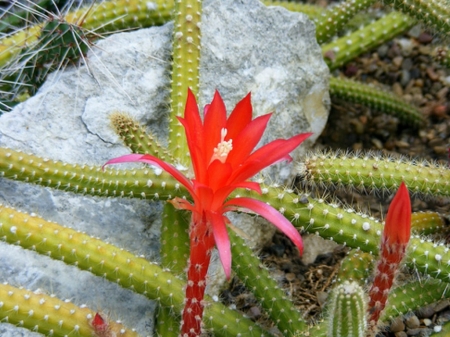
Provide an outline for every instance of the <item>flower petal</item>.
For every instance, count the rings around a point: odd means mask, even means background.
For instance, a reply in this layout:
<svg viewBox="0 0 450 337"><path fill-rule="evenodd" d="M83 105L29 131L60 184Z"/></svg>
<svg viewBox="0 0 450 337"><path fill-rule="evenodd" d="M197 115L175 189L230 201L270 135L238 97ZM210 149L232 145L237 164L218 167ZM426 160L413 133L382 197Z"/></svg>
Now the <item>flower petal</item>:
<svg viewBox="0 0 450 337"><path fill-rule="evenodd" d="M195 195L192 183L184 176L181 172L171 165L155 157L150 155L134 154L130 154L111 159L102 166L105 167L106 165L115 164L129 162L141 162L149 164L157 167L167 172L171 175L183 185L189 192L195 200Z"/></svg>
<svg viewBox="0 0 450 337"><path fill-rule="evenodd" d="M232 112L228 118L226 125L228 132L226 140L232 139L234 140L237 136L251 121L252 119L251 93L248 93L246 97L245 97L239 102L237 104Z"/></svg>
<svg viewBox="0 0 450 337"><path fill-rule="evenodd" d="M204 156L204 152L203 145L205 141L202 122L195 97L191 90L189 88L188 92L184 118L177 117L181 124L184 126L192 164L196 178L200 180L204 179L206 176L206 167L208 163L205 164L206 160Z"/></svg>
<svg viewBox="0 0 450 337"><path fill-rule="evenodd" d="M208 212L207 216L211 222L216 246L218 250L220 260L224 269L225 274L228 280L231 274L231 253L230 242L226 227L225 218L222 214L218 213Z"/></svg>
<svg viewBox="0 0 450 337"><path fill-rule="evenodd" d="M204 143L202 143L204 147L204 154L206 162L204 166L208 165L213 153L214 148L220 143L221 139L221 132L223 128L226 128L226 111L225 104L217 90L211 103L206 111L207 111L204 117L204 125L203 129L204 135Z"/></svg>
<svg viewBox="0 0 450 337"><path fill-rule="evenodd" d="M226 162L230 163L234 169L236 168L244 162L259 142L267 126L267 124L272 114L267 114L262 116L258 117L249 123L235 138L230 138L233 139L233 148L230 152L227 158Z"/></svg>
<svg viewBox="0 0 450 337"><path fill-rule="evenodd" d="M409 193L406 185L402 182L388 209L383 236L388 242L393 243L407 244L410 238L411 220L411 205Z"/></svg>
<svg viewBox="0 0 450 337"><path fill-rule="evenodd" d="M301 237L297 229L280 213L276 209L269 205L261 201L250 198L243 198L237 198L231 199L224 204L224 211L236 210L235 206L242 207L251 211L263 217L270 222L280 230L287 236L289 237L299 250L301 255L303 251L303 245Z"/></svg>
<svg viewBox="0 0 450 337"><path fill-rule="evenodd" d="M280 139L270 142L257 150L247 158L240 168L235 171L229 182L231 185L240 181L247 180L263 169L279 161L284 158L290 158L289 153L293 151L297 147L307 138L313 134L311 132L297 135L286 140Z"/></svg>

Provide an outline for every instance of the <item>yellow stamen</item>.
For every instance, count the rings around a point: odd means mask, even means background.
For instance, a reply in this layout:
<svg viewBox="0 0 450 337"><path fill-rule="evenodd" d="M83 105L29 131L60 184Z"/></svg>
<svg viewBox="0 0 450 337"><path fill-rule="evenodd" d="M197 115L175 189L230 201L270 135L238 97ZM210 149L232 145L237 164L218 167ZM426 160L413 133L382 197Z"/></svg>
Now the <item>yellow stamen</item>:
<svg viewBox="0 0 450 337"><path fill-rule="evenodd" d="M227 134L227 130L226 128L222 128L221 133L221 140L217 146L218 147L214 148L214 153L212 157L210 162L212 162L217 159L223 163L225 162L229 153L232 149L232 139L225 141L225 138Z"/></svg>

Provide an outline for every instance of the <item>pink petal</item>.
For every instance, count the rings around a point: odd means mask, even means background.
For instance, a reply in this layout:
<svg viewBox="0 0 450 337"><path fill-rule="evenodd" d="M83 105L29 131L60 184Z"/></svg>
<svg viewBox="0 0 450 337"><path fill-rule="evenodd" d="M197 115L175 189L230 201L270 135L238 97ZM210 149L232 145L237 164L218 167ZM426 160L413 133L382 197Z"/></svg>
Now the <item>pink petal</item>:
<svg viewBox="0 0 450 337"><path fill-rule="evenodd" d="M167 172L171 175L183 185L189 192L195 200L195 195L192 183L184 176L181 172L171 165L155 157L150 155L134 154L130 154L111 159L102 166L104 167L107 165L114 164L130 162L141 162L149 164L157 167Z"/></svg>
<svg viewBox="0 0 450 337"><path fill-rule="evenodd" d="M263 202L250 198L242 198L237 198L231 199L224 204L224 211L235 210L237 209L234 206L242 207L251 211L263 217L270 222L280 230L287 236L288 236L297 247L301 255L303 251L303 245L301 237L299 233L295 227L281 214L277 210L271 206Z"/></svg>
<svg viewBox="0 0 450 337"><path fill-rule="evenodd" d="M231 184L244 180L247 180L252 177L263 169L285 158L290 158L289 153L293 151L297 147L307 138L313 134L311 132L297 135L286 140L280 139L270 142L257 150L247 158L240 168L235 171L229 182Z"/></svg>
<svg viewBox="0 0 450 337"><path fill-rule="evenodd" d="M262 194L261 189L259 184L255 182L245 181L234 185L226 185L218 190L214 194L214 202L211 207L211 210L218 211L222 208L225 201L233 191L239 188L248 189L255 191L259 194Z"/></svg>
<svg viewBox="0 0 450 337"><path fill-rule="evenodd" d="M237 104L227 120L226 128L228 129L227 139L235 139L239 133L241 133L244 128L252 121L252 116L251 93L248 93L246 97L245 97L239 102Z"/></svg>
<svg viewBox="0 0 450 337"><path fill-rule="evenodd" d="M218 250L220 260L224 269L225 274L228 280L231 274L231 253L230 242L226 227L226 223L222 214L218 213L207 212L207 215L212 225L213 233L215 241L216 246Z"/></svg>

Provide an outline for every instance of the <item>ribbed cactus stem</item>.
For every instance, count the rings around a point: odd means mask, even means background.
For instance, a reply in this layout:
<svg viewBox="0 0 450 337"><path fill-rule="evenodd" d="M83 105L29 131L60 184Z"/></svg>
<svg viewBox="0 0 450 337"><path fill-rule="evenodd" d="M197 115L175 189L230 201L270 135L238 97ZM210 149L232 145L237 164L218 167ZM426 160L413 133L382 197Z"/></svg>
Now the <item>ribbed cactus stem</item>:
<svg viewBox="0 0 450 337"><path fill-rule="evenodd" d="M356 282L363 286L370 275L374 264L374 255L360 251L356 250L351 250L345 258L341 262L341 266L339 269L337 276L337 280L341 283L345 281Z"/></svg>
<svg viewBox="0 0 450 337"><path fill-rule="evenodd" d="M418 212L412 213L411 222L411 231L416 234L425 235L437 234L442 233L442 231L446 229L445 224L445 220L444 222L443 216L438 213L429 211L430 212Z"/></svg>
<svg viewBox="0 0 450 337"><path fill-rule="evenodd" d="M354 102L397 117L403 122L408 123L414 126L419 126L423 123L424 119L419 109L406 102L401 98L391 93L366 84L348 79L330 77L330 93L332 97L344 100L348 102Z"/></svg>
<svg viewBox="0 0 450 337"><path fill-rule="evenodd" d="M155 156L166 161L174 161L171 155L164 146L162 146L154 136L147 132L146 128L126 113L119 112L115 112L110 115L111 124L114 130L121 138L126 146L130 148L133 153L148 154Z"/></svg>
<svg viewBox="0 0 450 337"><path fill-rule="evenodd" d="M362 190L373 190L377 191L396 190L400 185L401 181L405 181L411 193L418 193L432 195L450 196L450 170L444 165L423 161L414 161L404 157L391 157L377 153L362 153L354 154L346 152L335 152L312 153L308 155L303 166L299 167L300 174L313 184L341 187L354 188Z"/></svg>
<svg viewBox="0 0 450 337"><path fill-rule="evenodd" d="M384 3L390 5L396 9L403 12L420 21L446 37L450 36L450 9L447 1L437 0L404 0L400 1L390 0L384 0Z"/></svg>
<svg viewBox="0 0 450 337"><path fill-rule="evenodd" d="M340 3L336 6L333 6L325 12L318 18L315 20L316 24L316 37L319 44L322 44L337 35L337 34L354 15L372 5L377 0L347 0Z"/></svg>
<svg viewBox="0 0 450 337"><path fill-rule="evenodd" d="M303 13L307 15L311 20L318 19L326 10L322 7L317 5L301 3L297 2L286 1L272 0L265 0L261 1L267 6L277 6L282 7L290 11Z"/></svg>
<svg viewBox="0 0 450 337"><path fill-rule="evenodd" d="M107 168L103 171L101 166L75 165L47 159L0 147L0 176L6 178L37 184L71 192L101 196L132 197L154 200L169 199L173 196L184 196L188 195L170 175L164 172L156 172L151 168L138 168L134 170L117 170Z"/></svg>
<svg viewBox="0 0 450 337"><path fill-rule="evenodd" d="M189 0L185 1L177 0L175 5L173 47L172 75L171 92L171 111L169 119L169 148L176 159L181 164L187 167L190 165L190 161L184 129L176 117L183 117L187 98L188 87L196 96L198 92L199 80L200 46L201 42L200 37L201 13L202 9L201 4L201 0Z"/></svg>
<svg viewBox="0 0 450 337"><path fill-rule="evenodd" d="M293 303L270 275L267 269L261 264L259 259L255 256L250 248L245 243L243 239L232 230L228 230L231 243L232 259L232 268L239 278L249 290L253 293L281 332L283 336L292 336L297 334L306 329L306 323L302 318L301 314L295 307Z"/></svg>
<svg viewBox="0 0 450 337"><path fill-rule="evenodd" d="M334 70L358 56L376 47L398 35L404 32L415 24L415 21L406 15L396 12L392 12L381 18L375 22L368 25L346 36L340 38L333 42L322 46L322 52L330 70Z"/></svg>
<svg viewBox="0 0 450 337"><path fill-rule="evenodd" d="M117 30L127 28L144 27L157 24L162 24L168 21L174 5L174 0L158 0L150 2L143 0L114 0L103 2L67 13L61 20L71 24L81 25L86 31L106 31ZM45 23L27 28L0 40L0 67L6 64L24 48L29 48L39 39L42 28Z"/></svg>
<svg viewBox="0 0 450 337"><path fill-rule="evenodd" d="M155 264L115 246L90 236L45 220L33 214L26 214L0 205L0 236L2 240L11 244L19 245L23 248L32 250L38 253L77 267L109 280L142 295L157 301L162 305L172 310L181 312L184 300L183 291L185 283L166 270ZM207 298L209 304L205 310L206 328L215 330L218 337L230 337L239 335L243 337L270 336L259 326L219 303ZM235 324L239 319L239 325Z"/></svg>
<svg viewBox="0 0 450 337"><path fill-rule="evenodd" d="M82 337L90 337L94 336L101 337L138 337L139 335L135 332L126 328L121 324L104 319L105 334L101 335L97 334L93 321L97 314L84 306L82 307L77 306L69 301L62 301L56 297L16 287L4 283L0 285L0 317L1 321L13 324L50 336L70 336L74 335Z"/></svg>
<svg viewBox="0 0 450 337"><path fill-rule="evenodd" d="M366 329L366 295L359 283L347 281L335 287L332 293L328 309L329 315L329 327L327 337L364 337Z"/></svg>
<svg viewBox="0 0 450 337"><path fill-rule="evenodd" d="M441 280L437 280L432 278L427 278L426 280L414 281L409 282L403 285L398 286L392 289L388 297L388 303L383 311L380 319L383 323L400 315L406 314L431 304L444 298L448 298L448 283Z"/></svg>

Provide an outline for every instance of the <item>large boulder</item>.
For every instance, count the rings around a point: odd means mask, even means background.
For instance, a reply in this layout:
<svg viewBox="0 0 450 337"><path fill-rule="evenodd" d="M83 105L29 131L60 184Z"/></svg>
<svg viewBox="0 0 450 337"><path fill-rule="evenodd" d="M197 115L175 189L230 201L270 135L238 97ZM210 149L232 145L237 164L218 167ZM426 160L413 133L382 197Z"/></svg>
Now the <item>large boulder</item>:
<svg viewBox="0 0 450 337"><path fill-rule="evenodd" d="M163 26L113 35L94 46L87 56L87 64L52 75L36 95L0 118L0 146L8 147L48 158L73 163L101 165L109 159L130 152L111 129L108 116L114 111L124 111L144 124L164 142L167 135L167 97L170 84L169 72L171 48L172 23ZM255 115L274 112L269 129L261 143L307 131L315 132L308 145L321 133L327 119L328 95L328 72L315 39L314 26L305 15L274 7L268 8L256 1L206 1L202 21L202 48L199 101L201 105L210 101L215 89L219 89L230 111L247 92L251 91ZM36 213L46 219L81 230L152 260L158 259L161 204L142 200L93 198L12 181L0 178L0 202L23 211ZM141 296L78 269L8 244L0 243L0 273L3 280L35 290L39 288L63 298L69 298L79 304L84 303L93 309L110 313L111 317L120 318L127 326L136 328L143 336L151 334L155 304ZM37 334L0 324L1 336L31 336ZM273 179L284 179L289 176L291 165L280 166L267 172ZM249 236L257 238L255 245L271 235L270 227L260 225L266 230L257 232L253 227Z"/></svg>

